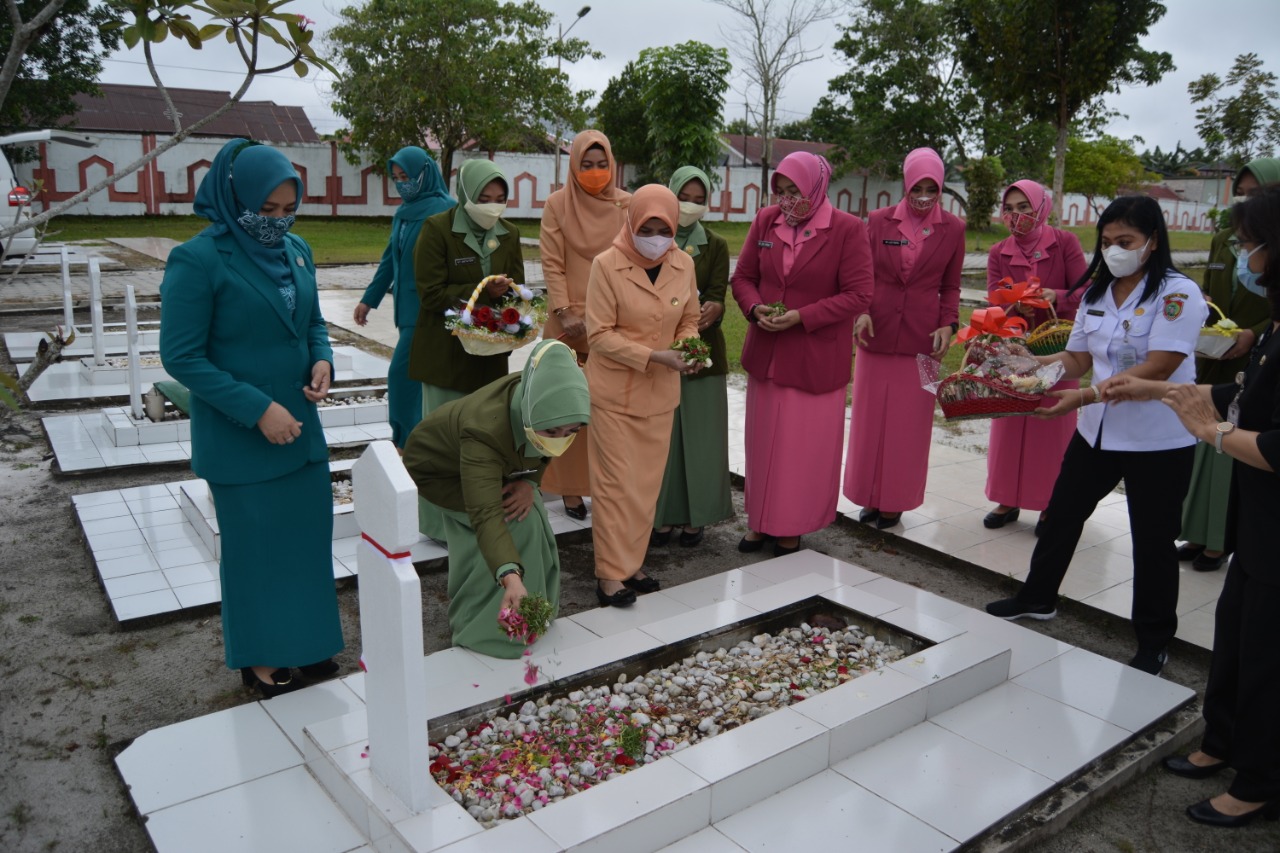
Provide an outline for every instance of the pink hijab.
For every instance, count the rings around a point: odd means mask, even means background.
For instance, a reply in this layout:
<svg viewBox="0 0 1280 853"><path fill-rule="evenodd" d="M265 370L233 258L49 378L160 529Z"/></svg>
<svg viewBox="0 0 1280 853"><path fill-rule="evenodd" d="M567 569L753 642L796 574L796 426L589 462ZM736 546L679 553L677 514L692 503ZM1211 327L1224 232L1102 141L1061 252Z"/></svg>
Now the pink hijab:
<svg viewBox="0 0 1280 853"><path fill-rule="evenodd" d="M1046 238L1052 236L1044 226L1050 210L1050 196L1044 187L1035 181L1024 179L1011 184L1002 195L1002 204L1012 190L1017 190L1024 194L1034 209L1034 225L1021 236L1013 231L1019 217L1017 214L1010 215L1002 213L1002 219L1020 249L1029 254L1035 251Z"/></svg>
<svg viewBox="0 0 1280 853"><path fill-rule="evenodd" d="M928 211L920 212L910 204L909 193L916 184L925 179L933 179L938 186L939 196L944 184L945 167L941 158L933 148L923 147L912 150L906 157L903 164L904 180L904 196L896 212L898 219L909 217L918 224L923 220L933 223L941 220L941 204L939 198Z"/></svg>
<svg viewBox="0 0 1280 853"><path fill-rule="evenodd" d="M771 190L777 194L777 177L780 175L789 179L800 189L808 205L798 207L794 213L786 216L787 225L798 226L809 220L824 207L830 204L827 194L832 172L829 162L823 156L799 151L786 156L778 166L771 180Z"/></svg>

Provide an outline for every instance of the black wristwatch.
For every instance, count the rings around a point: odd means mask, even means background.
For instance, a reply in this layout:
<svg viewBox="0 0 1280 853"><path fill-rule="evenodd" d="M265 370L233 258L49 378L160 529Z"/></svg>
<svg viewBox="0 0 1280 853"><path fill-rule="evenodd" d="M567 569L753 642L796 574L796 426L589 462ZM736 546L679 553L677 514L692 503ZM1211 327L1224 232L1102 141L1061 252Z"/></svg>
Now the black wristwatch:
<svg viewBox="0 0 1280 853"><path fill-rule="evenodd" d="M747 313L747 318L750 322L754 323L758 322L758 320L754 313L754 309L764 303L753 303L750 307Z"/></svg>
<svg viewBox="0 0 1280 853"><path fill-rule="evenodd" d="M495 581L501 586L504 578L511 574L516 574L519 578L523 579L525 573L523 568L517 564L510 568L500 571L496 576Z"/></svg>
<svg viewBox="0 0 1280 853"><path fill-rule="evenodd" d="M958 326L959 326L958 322L953 322L950 324L952 333L955 334L958 332Z"/></svg>

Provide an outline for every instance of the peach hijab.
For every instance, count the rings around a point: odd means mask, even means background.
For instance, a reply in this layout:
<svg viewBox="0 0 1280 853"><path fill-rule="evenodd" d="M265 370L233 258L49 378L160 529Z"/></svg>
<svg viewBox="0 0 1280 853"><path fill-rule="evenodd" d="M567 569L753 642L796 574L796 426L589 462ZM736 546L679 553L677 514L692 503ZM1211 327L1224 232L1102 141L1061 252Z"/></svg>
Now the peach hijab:
<svg viewBox="0 0 1280 853"><path fill-rule="evenodd" d="M631 195L612 183L597 194L588 193L577 181L582 159L588 148L597 145L603 149L616 182L617 167L608 138L598 130L585 130L576 135L572 144L569 164L570 178L563 188L551 194L546 205L555 208L565 242L575 253L587 258L593 258L609 246L611 240L624 220Z"/></svg>
<svg viewBox="0 0 1280 853"><path fill-rule="evenodd" d="M656 218L664 222L671 230L673 237L678 226L679 204L675 194L666 186L659 184L649 184L640 188L632 196L624 225L614 238L612 245L634 264L648 270L659 266L669 258L672 251L679 251L674 242L666 254L652 260L639 253L635 246L633 238L640 227L650 219Z"/></svg>

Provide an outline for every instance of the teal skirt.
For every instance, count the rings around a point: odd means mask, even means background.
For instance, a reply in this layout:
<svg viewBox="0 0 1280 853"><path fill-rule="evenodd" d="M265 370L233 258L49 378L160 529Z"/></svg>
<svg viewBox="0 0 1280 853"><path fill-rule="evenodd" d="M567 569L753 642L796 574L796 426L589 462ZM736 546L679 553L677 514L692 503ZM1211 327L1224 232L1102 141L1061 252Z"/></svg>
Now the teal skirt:
<svg viewBox="0 0 1280 853"><path fill-rule="evenodd" d="M497 621L504 590L497 583L481 551L467 513L438 509L445 526L448 539L448 612L453 644L493 657L514 659L522 656L525 644L509 639ZM524 571L523 583L530 595L542 595L551 603L554 615L558 612L560 564L555 540L540 493L535 493L534 505L524 520L507 522Z"/></svg>
<svg viewBox="0 0 1280 853"><path fill-rule="evenodd" d="M323 661L344 649L333 569L332 546L333 505L328 463L314 462L272 481L242 485L208 484L214 501L221 541L220 568L224 651L227 666L233 669L251 666L295 667Z"/></svg>
<svg viewBox="0 0 1280 853"><path fill-rule="evenodd" d="M696 528L731 518L734 513L731 496L728 460L727 394L726 377L722 375L681 380L681 402L675 413L671 443L654 521L655 527L686 524Z"/></svg>

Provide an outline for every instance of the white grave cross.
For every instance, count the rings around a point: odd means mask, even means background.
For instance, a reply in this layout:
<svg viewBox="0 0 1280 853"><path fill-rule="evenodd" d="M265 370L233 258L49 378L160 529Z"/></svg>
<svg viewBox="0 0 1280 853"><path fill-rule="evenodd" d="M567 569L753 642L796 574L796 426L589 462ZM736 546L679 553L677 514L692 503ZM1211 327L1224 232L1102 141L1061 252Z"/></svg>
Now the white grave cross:
<svg viewBox="0 0 1280 853"><path fill-rule="evenodd" d="M363 659L366 665L365 696L369 735L370 766L373 774L415 814L425 809L430 785L426 700L420 582L409 555L410 547L418 541L418 493L392 442L380 441L370 444L352 468L355 515L363 536L357 551Z"/></svg>
<svg viewBox="0 0 1280 853"><path fill-rule="evenodd" d="M98 258L90 256L88 263L90 287L92 336L94 365L100 367L105 365L105 358L103 334L103 311L100 267Z"/></svg>
<svg viewBox="0 0 1280 853"><path fill-rule="evenodd" d="M60 262L62 286L64 323L66 334L71 334L74 329L74 315L69 253L67 246L61 246L60 251Z"/></svg>
<svg viewBox="0 0 1280 853"><path fill-rule="evenodd" d="M140 421L143 416L143 408L141 386L141 371L136 303L134 286L130 283L126 288L125 316L126 322L129 393L132 416L135 421Z"/></svg>

